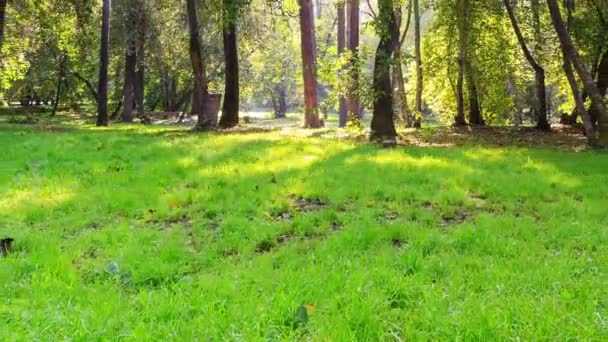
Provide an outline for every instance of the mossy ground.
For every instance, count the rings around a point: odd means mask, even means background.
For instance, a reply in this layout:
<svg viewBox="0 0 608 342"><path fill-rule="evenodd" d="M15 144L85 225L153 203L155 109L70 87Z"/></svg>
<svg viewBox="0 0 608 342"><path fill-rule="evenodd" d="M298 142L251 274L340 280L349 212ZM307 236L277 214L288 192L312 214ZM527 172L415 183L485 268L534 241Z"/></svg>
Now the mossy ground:
<svg viewBox="0 0 608 342"><path fill-rule="evenodd" d="M99 129L86 126L0 125L0 235L15 238L14 252L0 260L0 336L7 340L207 340L286 340L301 339L345 341L396 340L606 340L608 333L608 155L587 152L571 152L537 148L464 145L460 147L401 147L389 150L374 145L328 139L292 137L277 132L240 134L192 133L180 128L128 126ZM294 316L302 304L314 305L305 323L294 325Z"/></svg>

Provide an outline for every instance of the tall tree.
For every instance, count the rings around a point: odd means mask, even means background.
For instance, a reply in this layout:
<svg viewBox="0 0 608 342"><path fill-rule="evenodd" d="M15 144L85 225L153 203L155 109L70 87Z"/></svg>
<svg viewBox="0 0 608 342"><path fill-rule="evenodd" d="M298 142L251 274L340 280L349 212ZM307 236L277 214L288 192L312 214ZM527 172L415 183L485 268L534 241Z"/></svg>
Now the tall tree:
<svg viewBox="0 0 608 342"><path fill-rule="evenodd" d="M358 48L359 50L359 0L346 0L346 23L346 43L350 56L350 62L348 66L349 81L346 100L346 105L348 118L348 121L355 122L359 122L361 113L358 99L359 77Z"/></svg>
<svg viewBox="0 0 608 342"><path fill-rule="evenodd" d="M109 53L110 29L110 10L111 0L103 0L102 11L102 22L101 33L99 78L97 95L98 93L98 107L97 126L108 126L109 122L108 115L108 75Z"/></svg>
<svg viewBox="0 0 608 342"><path fill-rule="evenodd" d="M306 128L318 128L322 126L319 116L317 89L316 62L316 44L314 18L314 13L312 0L299 0L299 11L301 38L301 46L304 88L305 118L304 123Z"/></svg>
<svg viewBox="0 0 608 342"><path fill-rule="evenodd" d="M7 0L0 0L0 52L2 51L2 47L4 39L4 32L5 22L6 12Z"/></svg>
<svg viewBox="0 0 608 342"><path fill-rule="evenodd" d="M556 0L547 0L548 5L553 25L560 41L562 52L567 60L571 63L583 82L586 91L589 95L592 101L593 107L597 113L598 125L598 131L599 135L598 144L602 146L608 146L608 113L603 97L595 83L591 74L587 69L584 62L580 56L577 49L574 45L561 16L558 4Z"/></svg>
<svg viewBox="0 0 608 342"><path fill-rule="evenodd" d="M193 70L194 80L194 86L192 98L192 107L191 114L198 116L196 130L206 130L211 128L212 123L210 119L206 117L204 110L204 100L208 93L205 67L203 60L199 32L199 27L196 4L196 0L187 0L187 8L189 27L189 46L190 58Z"/></svg>
<svg viewBox="0 0 608 342"><path fill-rule="evenodd" d="M136 60L135 45L133 40L129 39L126 50L125 57L125 66L124 75L123 94L124 106L122 118L124 122L133 122L133 112L135 96L136 66Z"/></svg>
<svg viewBox="0 0 608 342"><path fill-rule="evenodd" d="M394 45L398 43L399 38L394 27L396 26L395 14L392 0L379 0L378 5L378 16L375 21L376 31L380 38L380 41L376 51L375 57L373 77L374 102L373 107L373 116L371 124L371 138L377 140L394 140L396 133L394 122L392 89L390 75L391 56L394 49Z"/></svg>
<svg viewBox="0 0 608 342"><path fill-rule="evenodd" d="M415 114L414 127L419 128L421 127L422 108L423 76L421 52L421 40L420 17L419 0L410 0L413 1L414 13L414 24L415 46L416 74L417 77L416 82L415 109Z"/></svg>
<svg viewBox="0 0 608 342"><path fill-rule="evenodd" d="M458 72L456 90L457 113L454 121L455 126L461 126L466 125L464 101L464 73L465 61L467 53L466 48L467 48L468 32L469 27L467 23L469 0L457 0L456 4L459 47L458 54Z"/></svg>
<svg viewBox="0 0 608 342"><path fill-rule="evenodd" d="M223 0L223 40L225 64L225 86L224 99L221 118L218 125L223 128L230 128L239 124L239 68L238 59L237 40L238 0Z"/></svg>
<svg viewBox="0 0 608 342"><path fill-rule="evenodd" d="M512 25L512 27L526 59L535 72L535 83L536 97L535 102L536 106L535 110L537 118L537 129L546 130L550 129L550 125L547 119L547 106L546 97L545 74L544 68L536 61L527 45L517 22L513 8L509 0L503 0L505 6ZM537 32L536 35L539 36L541 34ZM541 39L538 36L536 40Z"/></svg>
<svg viewBox="0 0 608 342"><path fill-rule="evenodd" d="M410 111L408 107L406 90L405 89L405 82L403 70L402 52L401 52L404 41L408 33L410 25L412 10L411 0L407 7L406 22L405 29L401 32L402 10L400 7L395 10L395 14L397 23L398 34L400 35L399 43L394 45L394 54L395 64L393 68L393 87L394 93L393 95L395 104L400 115L406 126L412 126L412 119Z"/></svg>
<svg viewBox="0 0 608 342"><path fill-rule="evenodd" d="M336 3L337 17L337 43L338 53L341 57L344 53L346 45L346 32L345 9L345 0L340 0ZM348 121L346 106L346 100L342 95L339 100L339 127L344 127Z"/></svg>
<svg viewBox="0 0 608 342"><path fill-rule="evenodd" d="M143 120L145 117L145 108L144 104L145 96L145 54L147 21L146 2L145 0L138 1L139 8L138 15L136 43L136 64L134 88L138 117Z"/></svg>

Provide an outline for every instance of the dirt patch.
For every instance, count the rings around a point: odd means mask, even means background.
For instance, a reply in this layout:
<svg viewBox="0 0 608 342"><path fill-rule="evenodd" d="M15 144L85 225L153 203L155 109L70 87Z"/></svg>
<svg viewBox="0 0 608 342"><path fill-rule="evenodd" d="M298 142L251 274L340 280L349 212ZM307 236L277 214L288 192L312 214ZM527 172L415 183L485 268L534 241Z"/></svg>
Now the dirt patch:
<svg viewBox="0 0 608 342"><path fill-rule="evenodd" d="M295 207L299 211L304 213L317 211L322 209L328 206L326 202L317 197L311 198L307 198L299 196L294 195L290 195L289 197Z"/></svg>
<svg viewBox="0 0 608 342"><path fill-rule="evenodd" d="M263 254L272 251L276 246L277 245L275 241L269 239L265 239L263 240L258 242L255 247L255 252L259 254Z"/></svg>
<svg viewBox="0 0 608 342"><path fill-rule="evenodd" d="M400 136L399 145L430 146L460 146L464 145L505 146L532 146L554 148L579 151L586 149L586 140L580 128L560 125L554 125L550 132L540 131L532 127L438 127L419 130L409 129L403 132Z"/></svg>

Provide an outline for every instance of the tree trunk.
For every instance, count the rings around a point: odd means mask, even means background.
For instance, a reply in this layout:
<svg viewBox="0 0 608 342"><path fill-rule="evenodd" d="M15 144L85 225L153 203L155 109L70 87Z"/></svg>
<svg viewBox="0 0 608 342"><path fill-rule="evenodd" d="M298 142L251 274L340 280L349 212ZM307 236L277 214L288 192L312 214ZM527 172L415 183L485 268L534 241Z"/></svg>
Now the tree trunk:
<svg viewBox="0 0 608 342"><path fill-rule="evenodd" d="M140 12L138 20L138 34L136 46L136 61L137 61L135 74L136 76L134 84L134 88L136 103L138 117L141 119L145 118L145 60L146 26L146 18L145 1L140 1Z"/></svg>
<svg viewBox="0 0 608 342"><path fill-rule="evenodd" d="M347 86L346 109L348 118L348 121L359 124L361 117L361 113L358 99L359 75L358 61L359 37L359 0L346 0L347 9L346 10L346 45L351 57L350 61L348 64L348 79L349 83Z"/></svg>
<svg viewBox="0 0 608 342"><path fill-rule="evenodd" d="M580 91L570 62L566 56L564 58L563 69L567 77L576 105L576 110L583 120L583 125L588 142L590 146L596 146L597 144L595 130L591 119L585 107L584 101L582 95Z"/></svg>
<svg viewBox="0 0 608 342"><path fill-rule="evenodd" d="M384 27L378 27L377 32L380 37L380 41L376 51L373 76L373 90L376 95L374 99L373 110L373 116L371 126L371 138L374 140L394 140L397 134L394 126L393 103L390 71L391 57L394 50L394 45L398 43L399 36L395 34L396 21L394 13L392 0L380 0L378 4L379 11L377 20L379 25L384 25Z"/></svg>
<svg viewBox="0 0 608 342"><path fill-rule="evenodd" d="M61 94L61 87L65 80L65 70L67 59L67 55L66 57L63 53L60 57L58 73L58 77L54 102L52 111L51 116L55 116L59 105Z"/></svg>
<svg viewBox="0 0 608 342"><path fill-rule="evenodd" d="M225 63L225 91L221 117L219 123L220 128L230 128L239 124L239 71L237 41L237 28L238 8L236 0L223 0L223 39Z"/></svg>
<svg viewBox="0 0 608 342"><path fill-rule="evenodd" d="M467 13L466 12L468 5L468 0L457 0L458 24L459 47L458 58L458 74L456 90L457 113L455 119L454 126L461 126L466 125L464 106L464 71L466 54L468 26L466 20Z"/></svg>
<svg viewBox="0 0 608 342"><path fill-rule="evenodd" d="M198 119L196 129L201 130L206 130L212 128L212 120L208 119L203 110L203 102L205 97L208 93L207 83L205 73L205 67L203 61L199 35L199 28L196 5L196 0L187 0L187 8L189 27L189 33L190 37L189 42L189 48L191 63L193 68L194 82L194 88L192 98L192 106L191 115L198 115Z"/></svg>
<svg viewBox="0 0 608 342"><path fill-rule="evenodd" d="M97 92L98 96L98 107L97 126L108 126L108 75L109 53L110 27L110 6L111 0L103 0L102 15L101 40L100 47L100 64L98 90Z"/></svg>
<svg viewBox="0 0 608 342"><path fill-rule="evenodd" d="M591 98L593 107L597 111L599 137L598 144L602 146L608 146L608 113L603 98L590 73L586 68L584 63L572 41L570 36L563 22L558 5L556 0L547 0L553 24L559 38L561 47L564 55L572 64L583 82L585 89Z"/></svg>
<svg viewBox="0 0 608 342"><path fill-rule="evenodd" d="M131 46L127 48L125 56L125 63L124 80L123 87L124 109L122 118L123 122L132 122L133 120L134 96L134 86L136 75L135 67L136 63L135 46Z"/></svg>
<svg viewBox="0 0 608 342"><path fill-rule="evenodd" d="M337 11L337 37L338 53L340 57L344 54L345 49L346 45L346 32L345 9L345 5L344 1L338 1L336 5ZM346 101L344 97L340 95L339 102L339 127L345 127L348 119L346 107ZM343 68L340 73L344 72Z"/></svg>
<svg viewBox="0 0 608 342"><path fill-rule="evenodd" d="M304 124L306 128L318 128L322 126L319 117L317 91L316 64L316 44L313 7L312 0L299 0L300 9L299 12L301 36L301 46L304 86L305 118Z"/></svg>
<svg viewBox="0 0 608 342"><path fill-rule="evenodd" d="M419 0L412 0L414 8L415 49L416 71L417 78L416 81L415 112L414 128L421 128L422 108L423 77L422 61L421 56L421 38L420 19Z"/></svg>
<svg viewBox="0 0 608 342"><path fill-rule="evenodd" d="M529 50L520 30L512 7L509 0L503 0L515 34L526 59L535 72L536 105L535 109L537 117L537 128L541 130L550 130L550 125L547 119L547 110L545 78L545 71L536 61Z"/></svg>
<svg viewBox="0 0 608 342"><path fill-rule="evenodd" d="M6 12L7 0L0 0L0 51L1 53L4 39L4 34L5 22Z"/></svg>
<svg viewBox="0 0 608 342"><path fill-rule="evenodd" d="M483 126L485 123L482 116L480 103L478 91L475 82L473 68L468 61L465 70L466 78L466 82L468 90L469 100L469 124L474 125Z"/></svg>
<svg viewBox="0 0 608 342"><path fill-rule="evenodd" d="M608 86L608 49L604 53L600 63L598 67L597 74L598 74L597 79L597 87L600 94L603 99L606 95ZM597 122L599 117L596 104L592 103L589 109L589 114L594 126Z"/></svg>

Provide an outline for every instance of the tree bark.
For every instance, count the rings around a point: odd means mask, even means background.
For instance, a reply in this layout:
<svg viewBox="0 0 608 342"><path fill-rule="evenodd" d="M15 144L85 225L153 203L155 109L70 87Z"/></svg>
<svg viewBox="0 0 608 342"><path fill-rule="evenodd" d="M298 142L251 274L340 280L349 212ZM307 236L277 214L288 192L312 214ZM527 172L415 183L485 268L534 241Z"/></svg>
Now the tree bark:
<svg viewBox="0 0 608 342"><path fill-rule="evenodd" d="M509 0L503 0L515 34L526 59L535 72L536 106L535 110L537 117L537 123L536 128L543 130L550 130L550 125L547 118L546 85L545 87L545 70L540 66L532 55L526 43L520 30L512 7Z"/></svg>
<svg viewBox="0 0 608 342"><path fill-rule="evenodd" d="M313 7L312 0L299 0L299 12L301 36L301 46L304 88L305 117L304 124L306 128L318 128L322 126L319 116L317 90L316 65L316 44Z"/></svg>
<svg viewBox="0 0 608 342"><path fill-rule="evenodd" d="M134 101L135 97L134 90L134 85L136 77L136 73L135 69L136 63L135 47L130 42L125 55L125 61L124 82L123 87L124 109L122 118L123 122L133 122L133 109L135 104Z"/></svg>
<svg viewBox="0 0 608 342"><path fill-rule="evenodd" d="M421 128L422 108L423 77L422 61L421 56L421 38L420 19L419 0L410 0L413 1L414 11L415 56L416 64L416 73L417 77L416 82L415 110L414 128Z"/></svg>
<svg viewBox="0 0 608 342"><path fill-rule="evenodd" d="M466 82L468 90L469 100L469 124L472 125L482 126L486 124L485 123L482 116L480 103L479 98L478 90L476 85L475 80L473 68L468 61L465 71L466 77Z"/></svg>
<svg viewBox="0 0 608 342"><path fill-rule="evenodd" d="M591 98L593 107L597 113L598 123L598 129L599 135L598 144L602 146L608 146L608 113L603 98L590 73L587 69L574 44L565 26L560 13L558 5L556 0L547 0L548 5L553 25L559 38L561 47L564 55L572 64L583 82L586 91Z"/></svg>
<svg viewBox="0 0 608 342"><path fill-rule="evenodd" d="M349 84L347 85L346 108L348 119L348 121L358 124L360 121L362 114L358 99L359 75L358 59L359 39L359 0L346 0L346 45L350 55L350 61L347 66L348 70L348 76Z"/></svg>
<svg viewBox="0 0 608 342"><path fill-rule="evenodd" d="M588 142L590 146L597 146L597 141L595 131L592 121L585 107L584 100L580 91L570 62L566 56L564 58L563 69L567 77L575 102L576 106L576 110L583 120L583 125Z"/></svg>
<svg viewBox="0 0 608 342"><path fill-rule="evenodd" d="M454 126L461 126L466 125L464 106L464 72L465 62L467 51L466 53L468 34L467 15L466 11L468 6L468 0L457 0L456 4L458 15L458 33L459 41L458 64L458 72L456 90L457 113L455 119Z"/></svg>
<svg viewBox="0 0 608 342"><path fill-rule="evenodd" d="M607 92L608 84L608 50L606 50L603 55L599 64L597 72L597 87L600 94L602 98L605 98ZM596 104L592 103L589 109L589 114L594 125L598 122L599 117Z"/></svg>
<svg viewBox="0 0 608 342"><path fill-rule="evenodd" d="M60 56L58 72L58 78L56 87L56 91L54 101L53 107L52 111L51 116L55 116L59 105L61 94L61 87L62 85L65 81L65 71L67 59L67 56L62 53L62 55Z"/></svg>
<svg viewBox="0 0 608 342"><path fill-rule="evenodd" d="M340 57L344 54L345 49L346 45L346 32L345 9L345 0L339 0L336 5L337 11L337 37L338 53ZM339 101L339 127L345 127L348 119L346 107L346 100L344 96L340 96ZM341 71L341 73L344 72L344 67Z"/></svg>
<svg viewBox="0 0 608 342"><path fill-rule="evenodd" d="M7 0L0 0L0 53L2 50L2 48L4 40L4 32L5 24L6 12Z"/></svg>
<svg viewBox="0 0 608 342"><path fill-rule="evenodd" d="M146 16L145 1L140 1L139 3L141 12L139 15L137 33L138 33L136 47L136 61L137 61L135 74L136 76L134 84L134 88L136 103L138 117L142 119L145 117L145 60L146 28Z"/></svg>
<svg viewBox="0 0 608 342"><path fill-rule="evenodd" d="M100 47L100 65L98 87L97 95L98 93L98 113L96 125L99 126L108 126L109 122L108 115L108 75L109 53L110 27L110 10L111 0L103 0L102 15L101 40Z"/></svg>
<svg viewBox="0 0 608 342"><path fill-rule="evenodd" d="M237 28L238 8L236 0L223 0L223 39L225 63L225 91L221 117L219 123L220 128L230 128L239 124L239 71L237 41Z"/></svg>
<svg viewBox="0 0 608 342"><path fill-rule="evenodd" d="M189 27L189 33L190 37L189 42L189 50L191 62L193 68L194 84L194 88L192 98L192 106L191 115L198 115L198 119L196 129L201 130L206 130L211 128L212 124L211 119L207 118L203 110L203 102L205 97L208 93L207 83L205 73L205 67L203 62L201 46L199 34L199 28L196 5L196 0L187 0L187 8Z"/></svg>
<svg viewBox="0 0 608 342"><path fill-rule="evenodd" d="M392 0L380 0L378 3L379 10L377 20L379 25L386 25L383 27L378 27L377 32L380 37L380 41L376 51L373 76L373 85L374 95L373 116L371 126L371 138L374 140L394 140L396 133L394 122L392 89L391 85L390 72L391 57L394 50L394 45L398 43L399 38L394 27L396 24Z"/></svg>

